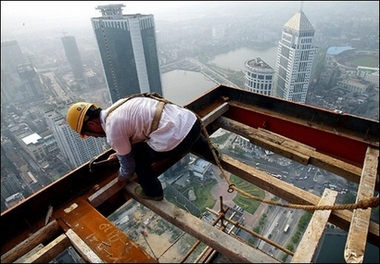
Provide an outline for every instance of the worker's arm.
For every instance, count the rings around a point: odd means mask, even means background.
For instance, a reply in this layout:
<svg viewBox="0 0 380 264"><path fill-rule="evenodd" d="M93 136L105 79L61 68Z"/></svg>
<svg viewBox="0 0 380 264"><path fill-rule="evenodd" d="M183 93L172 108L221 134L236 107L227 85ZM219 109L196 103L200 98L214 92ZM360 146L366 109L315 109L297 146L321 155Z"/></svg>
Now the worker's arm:
<svg viewBox="0 0 380 264"><path fill-rule="evenodd" d="M117 155L120 164L118 180L122 183L132 180L134 172L135 172L135 165L136 167L135 160L133 154L133 152L129 152L128 154L124 155Z"/></svg>

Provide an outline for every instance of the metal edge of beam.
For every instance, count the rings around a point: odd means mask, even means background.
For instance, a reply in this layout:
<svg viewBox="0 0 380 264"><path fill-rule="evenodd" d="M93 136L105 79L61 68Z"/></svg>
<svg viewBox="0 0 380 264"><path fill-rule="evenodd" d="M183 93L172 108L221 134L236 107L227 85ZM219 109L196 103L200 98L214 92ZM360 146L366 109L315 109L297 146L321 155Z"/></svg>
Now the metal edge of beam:
<svg viewBox="0 0 380 264"><path fill-rule="evenodd" d="M244 244L222 231L212 227L211 224L205 222L171 203L166 200L158 201L147 200L139 197L133 192L138 183L132 182L125 185L125 191L133 198L160 216L167 221L219 252L228 258L238 263L255 263L259 262L270 263L278 263L276 259L269 256L265 253L259 250Z"/></svg>
<svg viewBox="0 0 380 264"><path fill-rule="evenodd" d="M323 234L325 227L328 222L329 217L331 213L331 210L320 210L314 212L310 222L300 242L294 255L291 260L292 263L311 263L318 246ZM325 189L320 201L317 205L332 205L335 203L336 199L338 193L329 189Z"/></svg>
<svg viewBox="0 0 380 264"><path fill-rule="evenodd" d="M376 140L375 144L379 144L378 138L379 132L379 121L371 119L356 116L346 113L341 114L337 113L332 110L324 108L291 101L279 98L256 93L244 89L238 88L223 84L216 86L203 94L202 96L185 105L190 110L197 112L206 104L219 99L223 97L230 102L235 102L252 106L262 109L264 111L268 111L292 118L296 117L297 119L307 121L308 123L319 124L324 124L336 129L340 128L346 131L351 131L357 134L366 135L365 139L366 141L368 136Z"/></svg>
<svg viewBox="0 0 380 264"><path fill-rule="evenodd" d="M50 205L56 208L58 208L74 197L81 195L83 191L87 190L92 186L106 177L104 173L91 174L88 169L89 162L87 162L63 176L37 192L29 196L13 207L6 210L1 213L1 220L0 224L2 232L1 241L1 248L2 252L7 247L9 242L12 238L19 237L24 240L27 236L22 233L25 231L33 232L37 228L41 228L40 219L45 218L46 214L46 211ZM109 154L113 152L113 149L109 149L100 154L101 158L107 158ZM106 169L102 168L103 172ZM111 171L107 168L109 173Z"/></svg>

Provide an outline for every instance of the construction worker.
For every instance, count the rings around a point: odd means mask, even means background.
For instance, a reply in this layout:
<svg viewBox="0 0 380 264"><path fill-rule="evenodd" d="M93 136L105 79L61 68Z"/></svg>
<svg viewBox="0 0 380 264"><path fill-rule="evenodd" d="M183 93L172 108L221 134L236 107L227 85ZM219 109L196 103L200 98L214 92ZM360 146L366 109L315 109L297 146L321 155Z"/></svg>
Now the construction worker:
<svg viewBox="0 0 380 264"><path fill-rule="evenodd" d="M97 137L106 137L109 144L116 153L111 155L108 159L118 159L120 164L118 182L124 184L130 181L135 172L140 185L134 190L139 197L158 201L163 199L163 190L160 182L154 173L152 163L171 157L181 157L191 151L205 159L211 161L215 160L214 155L211 150L212 146L201 132L201 122L193 112L187 109L171 103L161 97L149 96L148 92L144 96L136 95L118 101L108 108L104 110L93 103L79 102L72 105L67 112L67 121L71 128L83 138L88 136ZM215 154L220 155L215 148Z"/></svg>

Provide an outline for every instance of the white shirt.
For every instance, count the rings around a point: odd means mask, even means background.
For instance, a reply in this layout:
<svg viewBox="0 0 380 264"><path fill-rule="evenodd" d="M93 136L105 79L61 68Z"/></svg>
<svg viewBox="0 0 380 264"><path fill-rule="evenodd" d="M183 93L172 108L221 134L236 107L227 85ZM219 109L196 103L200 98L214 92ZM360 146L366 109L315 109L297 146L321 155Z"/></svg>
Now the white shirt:
<svg viewBox="0 0 380 264"><path fill-rule="evenodd" d="M114 110L106 117L109 110L112 106L106 109L101 111L101 124L106 134L107 140L111 147L115 150L118 155L125 155L130 153L132 144L144 141L153 149L160 152L169 151L176 147L186 136L196 121L197 118L195 114L189 110L173 104L165 104L157 130L149 134L151 126L159 101L146 97L137 97L128 100Z"/></svg>

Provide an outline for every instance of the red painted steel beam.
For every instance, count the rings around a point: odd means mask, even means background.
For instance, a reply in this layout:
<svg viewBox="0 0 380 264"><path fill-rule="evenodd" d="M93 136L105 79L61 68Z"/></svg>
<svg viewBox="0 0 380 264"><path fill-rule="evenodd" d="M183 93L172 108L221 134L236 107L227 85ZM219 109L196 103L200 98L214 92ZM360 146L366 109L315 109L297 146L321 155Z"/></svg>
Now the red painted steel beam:
<svg viewBox="0 0 380 264"><path fill-rule="evenodd" d="M364 160L365 154L368 144L362 141L357 140L337 134L319 129L309 126L296 123L289 120L281 119L271 115L230 105L229 111L223 115L229 118L254 128L262 128L284 136L310 146L315 148L319 152L339 159L351 164L362 167Z"/></svg>

